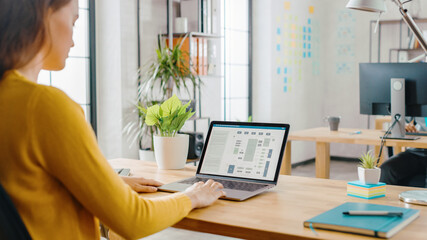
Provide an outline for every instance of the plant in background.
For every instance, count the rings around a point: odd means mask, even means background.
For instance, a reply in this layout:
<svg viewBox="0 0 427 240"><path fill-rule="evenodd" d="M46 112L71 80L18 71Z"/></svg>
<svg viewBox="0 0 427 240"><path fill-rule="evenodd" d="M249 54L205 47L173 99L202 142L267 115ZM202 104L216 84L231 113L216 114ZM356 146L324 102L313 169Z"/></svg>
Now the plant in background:
<svg viewBox="0 0 427 240"><path fill-rule="evenodd" d="M156 97L159 99L154 99L161 101L171 97L174 86L179 91L184 88L190 97L189 87L187 81L190 81L192 87L195 88L202 82L199 77L192 68L190 63L191 59L188 52L180 50L187 38L186 34L182 39L180 43L175 46L171 49L167 47L162 47L161 42L158 43L158 49L156 49L156 58L152 64L146 66L141 73L138 92L139 100L144 100L141 94L146 94L145 98L149 98L153 99ZM160 95L152 96L156 89L160 90ZM147 96L149 92L151 96Z"/></svg>
<svg viewBox="0 0 427 240"><path fill-rule="evenodd" d="M365 169L375 169L373 168L377 167L377 160L372 154L372 150L362 154L362 155L359 159L360 161L359 166Z"/></svg>
<svg viewBox="0 0 427 240"><path fill-rule="evenodd" d="M182 102L178 99L176 95L174 95L160 105L156 104L146 109L141 106L141 110L145 115L145 122L147 126L155 126L162 137L174 137L183 126L186 120L188 120L195 113L190 108L187 112L187 109L190 104L190 102L182 106Z"/></svg>
<svg viewBox="0 0 427 240"><path fill-rule="evenodd" d="M161 41L158 42L155 59L148 63L138 70L137 81L138 85L137 92L137 101L135 110L138 114L139 118L139 122L131 121L125 126L124 131L129 137L132 146L137 140L141 149L151 149L153 145L152 135L156 130L156 125L148 126L146 123L146 109L158 104L171 97L175 86L178 91L185 90L190 97L190 86L194 89L200 85L201 81L199 77L192 69L188 52L181 50L183 44L187 37L187 35L182 38L181 42L172 49L166 47L162 47Z"/></svg>

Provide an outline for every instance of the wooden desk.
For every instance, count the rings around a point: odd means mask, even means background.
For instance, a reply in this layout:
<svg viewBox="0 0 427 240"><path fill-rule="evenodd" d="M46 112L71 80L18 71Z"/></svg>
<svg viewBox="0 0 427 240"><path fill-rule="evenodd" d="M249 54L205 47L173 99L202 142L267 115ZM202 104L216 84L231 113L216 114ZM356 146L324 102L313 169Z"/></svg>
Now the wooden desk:
<svg viewBox="0 0 427 240"><path fill-rule="evenodd" d="M346 196L346 181L281 175L277 186L269 191L242 202L238 202L223 200L216 201L212 206L206 208L193 210L188 216L173 227L195 231L211 233L246 239L335 239L339 240L346 239L376 239L359 235L316 229L318 237L308 228L303 227L303 222L308 219L345 202L365 202L403 207L407 206L421 211L419 218L395 235L394 239L414 240L421 239L426 240L427 218L427 207L406 204L398 200L398 194L403 191L417 189L407 187L387 186L387 196L382 198L367 200ZM183 170L161 170L157 168L156 163L136 160L117 159L110 161L112 166L116 168L130 168L132 174L149 178L153 178L167 183L195 175L195 167L188 167ZM160 192L152 194L140 194L144 197L155 197L170 194Z"/></svg>
<svg viewBox="0 0 427 240"><path fill-rule="evenodd" d="M340 128L339 131L330 131L329 128L321 127L323 128L316 128L298 131L290 132L284 156L281 172L281 174L291 175L291 141L312 141L316 142L316 155L315 159L316 171L316 177L321 178L329 178L330 170L330 143L338 143L357 144L378 146L382 143L380 137L384 135L384 131L378 130L356 129ZM417 140L386 140L385 146L395 147L395 154L401 152L403 147L422 148L427 148L427 137L422 137ZM361 134L350 134L356 131L361 131Z"/></svg>

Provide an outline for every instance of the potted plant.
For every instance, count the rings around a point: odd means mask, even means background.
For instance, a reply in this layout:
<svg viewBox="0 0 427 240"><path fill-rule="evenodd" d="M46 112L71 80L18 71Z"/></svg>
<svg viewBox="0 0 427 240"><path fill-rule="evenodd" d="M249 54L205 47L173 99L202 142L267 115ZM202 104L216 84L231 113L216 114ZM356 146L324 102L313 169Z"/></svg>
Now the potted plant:
<svg viewBox="0 0 427 240"><path fill-rule="evenodd" d="M358 167L358 173L359 181L363 184L378 184L380 178L381 170L381 169L377 167L377 162L378 164L377 158L376 158L372 155L372 151L368 151L367 153L361 154L363 155L359 158L360 162L360 163Z"/></svg>
<svg viewBox="0 0 427 240"><path fill-rule="evenodd" d="M178 134L178 132L183 126L186 120L188 120L194 113L191 109L187 110L190 103L183 105L176 95L174 95L160 105L156 104L146 109L141 107L141 109L145 114L145 124L148 126L155 126L157 130L156 134L154 134L154 152L156 161L160 169L180 169L184 168L187 158L189 142L189 136L185 134Z"/></svg>
<svg viewBox="0 0 427 240"><path fill-rule="evenodd" d="M174 87L179 92L183 90L191 97L190 89L200 86L201 82L200 78L192 69L188 52L180 50L187 37L187 35L182 38L181 42L171 49L167 47L162 46L162 42L159 40L157 49L155 59L146 64L138 71L137 82L138 86L137 91L137 101L135 110L138 114L139 118L139 122L131 121L125 126L124 131L129 137L131 144L138 142L140 151L139 150L140 159L148 160L153 158L153 133L156 132L156 126L149 126L145 124L146 118L146 112L143 111L150 107L161 103L172 96ZM188 108L195 109L194 102L190 100L189 103L193 104Z"/></svg>

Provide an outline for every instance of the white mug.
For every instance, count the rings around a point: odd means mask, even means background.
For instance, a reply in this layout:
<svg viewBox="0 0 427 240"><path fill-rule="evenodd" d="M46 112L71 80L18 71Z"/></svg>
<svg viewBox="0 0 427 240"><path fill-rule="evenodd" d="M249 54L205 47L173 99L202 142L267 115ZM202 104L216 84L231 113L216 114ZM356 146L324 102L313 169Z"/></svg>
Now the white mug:
<svg viewBox="0 0 427 240"><path fill-rule="evenodd" d="M188 30L187 25L188 27L187 18L185 17L177 17L179 18L175 18L175 32L178 33L186 33Z"/></svg>

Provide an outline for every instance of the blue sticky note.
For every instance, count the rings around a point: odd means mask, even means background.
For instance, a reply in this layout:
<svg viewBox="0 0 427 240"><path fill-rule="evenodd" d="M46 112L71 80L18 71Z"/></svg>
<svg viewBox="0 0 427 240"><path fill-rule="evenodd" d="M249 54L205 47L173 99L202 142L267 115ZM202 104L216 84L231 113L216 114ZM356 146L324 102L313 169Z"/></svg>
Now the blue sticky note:
<svg viewBox="0 0 427 240"><path fill-rule="evenodd" d="M311 27L308 28L308 33L311 33Z"/></svg>
<svg viewBox="0 0 427 240"><path fill-rule="evenodd" d="M308 47L308 49L311 49L311 44L309 42Z"/></svg>
<svg viewBox="0 0 427 240"><path fill-rule="evenodd" d="M309 34L308 39L308 41L311 41L311 36ZM304 40L305 40L305 39L304 38Z"/></svg>
<svg viewBox="0 0 427 240"><path fill-rule="evenodd" d="M277 28L277 34L280 35L281 31L280 32L280 28Z"/></svg>
<svg viewBox="0 0 427 240"><path fill-rule="evenodd" d="M303 40L306 40L306 35L304 33L303 38ZM309 37L310 37L310 36L309 35Z"/></svg>
<svg viewBox="0 0 427 240"><path fill-rule="evenodd" d="M303 43L303 47L305 50L306 46L306 43Z"/></svg>
<svg viewBox="0 0 427 240"><path fill-rule="evenodd" d="M284 78L284 83L287 83L287 77Z"/></svg>
<svg viewBox="0 0 427 240"><path fill-rule="evenodd" d="M384 186L387 184L380 182L377 183L379 184L363 184L359 181L358 180L356 181L351 181L347 183L350 185L366 188L372 188L377 187Z"/></svg>
<svg viewBox="0 0 427 240"><path fill-rule="evenodd" d="M280 52L280 44L277 44L276 48L278 52L279 50Z"/></svg>
<svg viewBox="0 0 427 240"><path fill-rule="evenodd" d="M285 66L284 70L284 74L287 74L287 68Z"/></svg>
<svg viewBox="0 0 427 240"><path fill-rule="evenodd" d="M278 67L277 70L277 74L280 74L280 67Z"/></svg>
<svg viewBox="0 0 427 240"><path fill-rule="evenodd" d="M306 27L304 25L303 30L304 34L306 31Z"/></svg>
<svg viewBox="0 0 427 240"><path fill-rule="evenodd" d="M306 58L306 52L303 52L303 58Z"/></svg>
<svg viewBox="0 0 427 240"><path fill-rule="evenodd" d="M311 58L311 52L308 52L308 58Z"/></svg>
<svg viewBox="0 0 427 240"><path fill-rule="evenodd" d="M308 24L311 24L311 20L312 19L308 18Z"/></svg>
<svg viewBox="0 0 427 240"><path fill-rule="evenodd" d="M287 92L287 86L284 86L284 92Z"/></svg>

